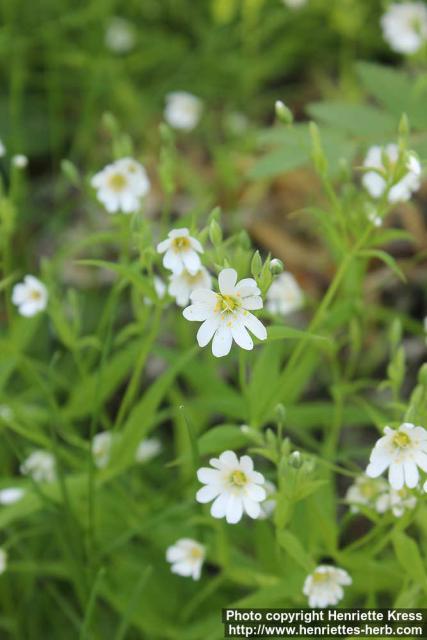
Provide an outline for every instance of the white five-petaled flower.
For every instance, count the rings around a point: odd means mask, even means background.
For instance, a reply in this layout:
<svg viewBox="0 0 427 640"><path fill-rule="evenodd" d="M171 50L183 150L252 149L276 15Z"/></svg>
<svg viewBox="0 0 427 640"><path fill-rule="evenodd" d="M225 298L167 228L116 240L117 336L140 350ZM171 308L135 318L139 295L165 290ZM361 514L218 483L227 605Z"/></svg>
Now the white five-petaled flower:
<svg viewBox="0 0 427 640"><path fill-rule="evenodd" d="M190 93L183 91L170 92L166 97L166 105L164 115L166 121L172 128L188 131L194 129L197 125L200 119L202 111L202 103L200 99Z"/></svg>
<svg viewBox="0 0 427 640"><path fill-rule="evenodd" d="M399 150L397 144L388 144L383 148L379 146L372 146L368 151L363 164L368 169L373 169L375 170L365 172L362 178L362 182L364 186L373 198L380 198L388 187L390 186L386 177L377 172L386 172L383 162L383 153L387 157L391 167L397 163L399 158ZM390 203L395 203L401 201L408 201L411 197L413 193L419 189L421 182L421 166L416 156L413 152L406 153L406 165L407 173L396 183L392 185L387 194L387 198Z"/></svg>
<svg viewBox="0 0 427 640"><path fill-rule="evenodd" d="M183 538L178 540L175 544L169 547L166 552L166 559L171 565L171 571L181 576L187 577L191 577L195 580L200 580L201 571L205 556L205 547L197 541L189 538Z"/></svg>
<svg viewBox="0 0 427 640"><path fill-rule="evenodd" d="M308 598L310 607L324 608L330 605L335 605L343 598L344 592L342 587L352 583L351 576L343 569L328 565L319 565L312 573L308 575L304 583L303 592Z"/></svg>
<svg viewBox="0 0 427 640"><path fill-rule="evenodd" d="M370 477L378 477L389 467L389 472L388 476L391 487L396 490L400 490L405 485L410 488L416 487L419 480L418 466L427 473L427 430L420 426L415 426L410 423L404 423L396 430L386 426L384 430L385 435L377 441L371 453L370 461L365 473Z"/></svg>
<svg viewBox="0 0 427 640"><path fill-rule="evenodd" d="M168 237L157 245L157 252L164 255L162 264L176 275L180 275L185 269L191 274L196 274L201 267L201 262L198 254L203 252L203 248L199 241L190 235L188 228L175 229L169 232Z"/></svg>
<svg viewBox="0 0 427 640"><path fill-rule="evenodd" d="M212 283L210 274L205 267L202 266L193 274L184 269L180 274L171 274L168 289L169 294L175 298L177 306L185 307L189 302L191 293L197 289L209 289Z"/></svg>
<svg viewBox="0 0 427 640"><path fill-rule="evenodd" d="M24 489L17 487L9 487L0 490L0 505L8 505L13 504L17 502L22 499L25 493Z"/></svg>
<svg viewBox="0 0 427 640"><path fill-rule="evenodd" d="M24 281L15 285L12 292L12 301L18 308L20 315L27 317L31 317L42 311L46 308L48 300L48 292L44 284L35 277L31 275L25 275Z"/></svg>
<svg viewBox="0 0 427 640"><path fill-rule="evenodd" d="M29 456L20 466L20 470L23 475L27 475L33 478L37 482L53 482L56 478L56 464L54 456L49 452L45 450L34 450Z"/></svg>
<svg viewBox="0 0 427 640"><path fill-rule="evenodd" d="M8 556L6 551L2 548L0 548L0 574L2 574L6 571L7 565Z"/></svg>
<svg viewBox="0 0 427 640"><path fill-rule="evenodd" d="M150 183L145 170L143 166L133 159L125 157L108 165L103 169L92 177L91 184L97 191L97 198L105 207L108 212L113 214L120 211L127 214L137 211L141 204L141 200L148 192L150 188Z"/></svg>
<svg viewBox="0 0 427 640"><path fill-rule="evenodd" d="M233 340L242 348L248 350L253 349L253 341L248 330L261 340L265 340L267 336L266 328L250 311L263 308L263 304L259 289L254 279L247 278L237 282L237 273L234 269L226 268L221 271L218 278L219 288L219 293L206 289L198 289L192 292L190 296L192 304L184 309L183 314L187 320L202 322L197 334L197 339L199 346L204 347L212 340L212 352L214 356L219 357L226 356L230 351Z"/></svg>
<svg viewBox="0 0 427 640"><path fill-rule="evenodd" d="M398 491L388 487L388 490L379 496L376 502L376 509L378 513L384 513L387 511L391 510L394 516L400 518L406 510L414 509L417 503L417 499L415 495L409 491L406 487L404 487Z"/></svg>
<svg viewBox="0 0 427 640"><path fill-rule="evenodd" d="M240 461L233 451L225 451L219 457L210 460L210 465L214 468L200 468L197 473L198 480L206 485L196 493L197 502L204 503L214 501L211 507L211 515L216 518L225 518L229 524L234 524L240 521L244 512L254 519L259 518L261 511L260 503L266 498L266 491L261 485L265 482L262 474L254 470L252 459L248 455L241 456Z"/></svg>
<svg viewBox="0 0 427 640"><path fill-rule="evenodd" d="M107 466L110 460L112 446L113 442L113 438L112 433L107 431L103 431L95 435L92 441L92 454L94 459L95 465L99 468L103 468Z"/></svg>
<svg viewBox="0 0 427 640"><path fill-rule="evenodd" d="M304 303L304 296L298 283L292 274L288 273L282 273L274 280L267 292L266 297L266 308L273 314L287 315L301 308Z"/></svg>
<svg viewBox="0 0 427 640"><path fill-rule="evenodd" d="M416 53L423 45L427 39L427 8L423 2L406 2L391 4L381 19L381 24L384 38L393 50L399 53L408 54Z"/></svg>
<svg viewBox="0 0 427 640"><path fill-rule="evenodd" d="M162 450L162 445L161 441L157 438L147 438L142 441L139 444L136 451L135 458L136 462L141 463L147 462L159 454Z"/></svg>
<svg viewBox="0 0 427 640"><path fill-rule="evenodd" d="M377 502L380 496L384 495L384 493L388 491L389 487L388 483L382 478L371 478L365 474L361 474L348 489L345 498L350 505L350 509L352 513L357 513L360 506L364 506L377 509Z"/></svg>

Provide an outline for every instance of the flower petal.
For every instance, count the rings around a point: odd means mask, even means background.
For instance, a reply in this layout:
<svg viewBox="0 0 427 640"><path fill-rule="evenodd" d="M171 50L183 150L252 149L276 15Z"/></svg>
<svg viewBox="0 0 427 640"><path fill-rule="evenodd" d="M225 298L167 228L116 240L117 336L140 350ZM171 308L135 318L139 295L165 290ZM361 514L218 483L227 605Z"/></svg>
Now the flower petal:
<svg viewBox="0 0 427 640"><path fill-rule="evenodd" d="M267 331L263 324L251 313L247 313L247 314L243 316L243 322L246 327L260 340L265 340L267 337Z"/></svg>
<svg viewBox="0 0 427 640"><path fill-rule="evenodd" d="M241 496L230 494L228 498L226 509L226 521L230 524L234 524L238 523L241 519L243 514L243 502Z"/></svg>
<svg viewBox="0 0 427 640"><path fill-rule="evenodd" d="M218 328L219 322L219 316L212 315L206 319L200 327L197 333L197 340L200 347L205 347L210 341Z"/></svg>
<svg viewBox="0 0 427 640"><path fill-rule="evenodd" d="M237 272L231 268L227 268L222 270L219 274L218 281L220 292L224 295L230 295L234 293L236 283L237 279Z"/></svg>
<svg viewBox="0 0 427 640"><path fill-rule="evenodd" d="M389 470L389 482L393 489L399 490L403 487L404 483L404 476L403 465L398 463L391 463Z"/></svg>
<svg viewBox="0 0 427 640"><path fill-rule="evenodd" d="M222 357L227 355L230 351L232 343L232 333L230 328L226 326L220 326L215 333L213 338L212 345L212 352L215 357Z"/></svg>
<svg viewBox="0 0 427 640"><path fill-rule="evenodd" d="M210 308L205 304L197 303L186 307L183 311L183 315L187 320L194 321L204 321L210 316L211 312Z"/></svg>

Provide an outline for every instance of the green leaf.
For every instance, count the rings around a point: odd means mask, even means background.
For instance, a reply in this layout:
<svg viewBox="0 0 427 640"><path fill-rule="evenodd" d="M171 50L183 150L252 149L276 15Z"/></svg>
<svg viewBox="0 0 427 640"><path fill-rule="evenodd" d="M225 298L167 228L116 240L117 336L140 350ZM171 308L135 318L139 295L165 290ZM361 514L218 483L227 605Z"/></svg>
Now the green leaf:
<svg viewBox="0 0 427 640"><path fill-rule="evenodd" d="M277 538L280 545L290 556L294 560L309 574L315 567L315 563L304 549L298 538L288 530L278 531Z"/></svg>
<svg viewBox="0 0 427 640"><path fill-rule="evenodd" d="M377 140L381 136L388 136L394 134L398 123L397 119L375 107L368 105L326 101L310 104L307 108L309 115L321 122L341 130L358 138L363 137L368 137Z"/></svg>
<svg viewBox="0 0 427 640"><path fill-rule="evenodd" d="M381 250L373 249L369 249L358 252L360 256L371 258L377 258L384 262L395 274L401 281L406 282L406 277L397 264L393 257L389 254Z"/></svg>
<svg viewBox="0 0 427 640"><path fill-rule="evenodd" d="M404 572L413 580L423 588L427 594L427 576L425 566L425 562L422 557L416 542L406 534L402 532L396 532L392 538L394 549L398 560Z"/></svg>
<svg viewBox="0 0 427 640"><path fill-rule="evenodd" d="M198 441L200 454L205 455L213 453L219 453L225 450L230 449L234 450L246 445L248 441L246 436L241 432L240 428L234 425L229 425L223 424L210 429L208 431L201 435Z"/></svg>
<svg viewBox="0 0 427 640"><path fill-rule="evenodd" d="M278 340L292 340L306 338L304 339L316 340L321 341L325 343L331 342L331 339L328 337L315 334L305 331L293 328L293 327L278 325L273 325L268 328L267 342Z"/></svg>

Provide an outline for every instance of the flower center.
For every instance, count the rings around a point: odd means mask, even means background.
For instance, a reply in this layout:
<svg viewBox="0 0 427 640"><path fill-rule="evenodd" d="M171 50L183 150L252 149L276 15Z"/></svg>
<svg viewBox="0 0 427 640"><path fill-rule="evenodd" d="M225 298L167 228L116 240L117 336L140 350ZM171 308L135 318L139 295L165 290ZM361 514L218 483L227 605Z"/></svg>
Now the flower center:
<svg viewBox="0 0 427 640"><path fill-rule="evenodd" d="M193 560L200 559L202 556L202 552L199 548L195 547L193 547L190 552L190 555L191 559L195 559Z"/></svg>
<svg viewBox="0 0 427 640"><path fill-rule="evenodd" d="M368 499L376 495L377 491L377 489L374 483L368 482L364 482L360 487L360 492L362 496Z"/></svg>
<svg viewBox="0 0 427 640"><path fill-rule="evenodd" d="M410 446L411 441L410 437L404 432L397 432L393 437L393 445L398 448L404 448L408 447L409 444Z"/></svg>
<svg viewBox="0 0 427 640"><path fill-rule="evenodd" d="M313 581L315 584L319 584L327 582L329 579L329 573L327 572L314 572L313 576L312 577Z"/></svg>
<svg viewBox="0 0 427 640"><path fill-rule="evenodd" d="M189 286L193 286L198 283L201 279L201 273L197 273L193 275L188 272L185 272L184 275L185 280Z"/></svg>
<svg viewBox="0 0 427 640"><path fill-rule="evenodd" d="M108 181L109 186L113 191L118 192L122 191L126 186L127 184L126 178L122 174L118 173L111 175Z"/></svg>
<svg viewBox="0 0 427 640"><path fill-rule="evenodd" d="M217 294L218 300L216 307L216 311L226 312L230 312L232 313L237 310L240 306L240 301L236 298L232 296L228 295Z"/></svg>
<svg viewBox="0 0 427 640"><path fill-rule="evenodd" d="M36 290L31 290L29 294L29 298L34 301L39 301L41 298L42 297L40 291Z"/></svg>
<svg viewBox="0 0 427 640"><path fill-rule="evenodd" d="M187 236L182 236L180 237L174 238L172 241L172 245L173 249L177 252L184 251L189 249L191 245L189 240Z"/></svg>
<svg viewBox="0 0 427 640"><path fill-rule="evenodd" d="M240 471L241 470L237 470L232 473L230 477L231 483L238 487L243 487L247 482L247 478L244 472Z"/></svg>

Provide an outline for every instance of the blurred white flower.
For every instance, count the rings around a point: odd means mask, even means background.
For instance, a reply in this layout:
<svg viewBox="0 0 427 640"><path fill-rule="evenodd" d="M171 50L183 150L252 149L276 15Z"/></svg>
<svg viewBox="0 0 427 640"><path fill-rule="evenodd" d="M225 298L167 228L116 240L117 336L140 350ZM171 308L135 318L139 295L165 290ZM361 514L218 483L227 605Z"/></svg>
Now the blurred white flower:
<svg viewBox="0 0 427 640"><path fill-rule="evenodd" d="M407 173L395 184L389 189L387 198L390 203L409 200L414 192L419 189L421 182L421 166L416 156L413 152L407 153L406 164ZM397 163L399 156L399 150L397 144L388 144L383 148L379 146L372 146L368 151L363 164L365 168L370 168L385 172L386 170L383 163L383 154L385 154L391 166ZM383 194L388 186L386 178L375 171L366 171L361 179L364 186L373 198L380 198Z"/></svg>
<svg viewBox="0 0 427 640"><path fill-rule="evenodd" d="M185 269L191 274L196 274L201 267L201 262L198 253L203 253L203 248L199 241L190 235L187 228L173 229L168 233L168 238L164 240L157 245L157 253L164 254L163 261L164 267L170 270L176 275L180 275Z"/></svg>
<svg viewBox="0 0 427 640"><path fill-rule="evenodd" d="M360 506L366 506L377 510L377 501L379 497L389 490L389 484L382 478L371 478L364 474L362 474L357 477L352 485L348 488L345 499L351 505L350 508L351 512L356 513L358 512Z"/></svg>
<svg viewBox="0 0 427 640"><path fill-rule="evenodd" d="M327 565L319 565L305 580L303 588L303 593L307 596L310 607L324 608L330 605L336 605L344 596L343 586L350 585L352 581L348 573L343 569Z"/></svg>
<svg viewBox="0 0 427 640"><path fill-rule="evenodd" d="M0 158L5 156L6 154L6 148L2 140L0 140Z"/></svg>
<svg viewBox="0 0 427 640"><path fill-rule="evenodd" d="M112 17L110 20L105 32L105 46L113 52L120 54L128 52L134 48L136 41L136 31L134 25L126 19L119 17Z"/></svg>
<svg viewBox="0 0 427 640"><path fill-rule="evenodd" d="M396 3L391 4L381 19L381 24L384 38L393 50L399 53L408 54L416 53L423 45L427 39L427 7L421 2L405 2L400 4Z"/></svg>
<svg viewBox="0 0 427 640"><path fill-rule="evenodd" d="M5 488L0 490L0 505L8 505L13 504L21 500L25 493L24 489L16 487Z"/></svg>
<svg viewBox="0 0 427 640"><path fill-rule="evenodd" d="M12 410L9 406L5 405L0 405L0 418L5 421L7 422L13 419L14 415L13 411Z"/></svg>
<svg viewBox="0 0 427 640"><path fill-rule="evenodd" d="M246 350L253 350L253 341L247 330L251 331L259 340L265 340L267 336L266 327L249 311L263 308L263 304L259 289L254 279L247 278L237 282L237 273L234 269L226 268L220 272L218 280L220 293L216 293L208 289L197 289L191 293L190 298L193 304L184 309L183 314L187 320L202 322L197 334L197 340L200 347L206 346L212 338L212 352L214 356L219 357L226 356L230 351L233 340L242 348Z"/></svg>
<svg viewBox="0 0 427 640"><path fill-rule="evenodd" d="M140 463L144 463L159 455L162 450L162 445L161 441L157 438L146 438L138 445L135 456L136 462Z"/></svg>
<svg viewBox="0 0 427 640"><path fill-rule="evenodd" d="M6 571L8 558L7 552L2 548L0 548L0 574L2 574Z"/></svg>
<svg viewBox="0 0 427 640"><path fill-rule="evenodd" d="M201 266L198 271L193 274L184 269L180 274L171 274L168 291L171 296L175 298L177 305L184 307L187 305L190 299L190 294L197 289L209 289L212 283L210 274L205 267Z"/></svg>
<svg viewBox="0 0 427 640"><path fill-rule="evenodd" d="M307 4L308 0L282 0L283 4L290 8L294 9L299 8Z"/></svg>
<svg viewBox="0 0 427 640"><path fill-rule="evenodd" d="M401 517L406 510L414 509L417 503L417 499L415 495L410 493L410 491L405 487L397 491L389 487L383 494L379 496L376 502L376 509L378 513L384 513L390 509L395 517Z"/></svg>
<svg viewBox="0 0 427 640"><path fill-rule="evenodd" d="M104 206L109 213L115 213L120 211L124 213L131 213L137 211L141 205L141 200L148 192L150 188L150 183L145 170L143 166L132 158L123 158L108 165L103 169L92 177L91 184L97 191L97 198Z"/></svg>
<svg viewBox="0 0 427 640"><path fill-rule="evenodd" d="M229 524L234 524L240 521L244 512L254 519L259 518L261 511L260 503L266 499L266 491L262 486L265 480L261 473L254 471L253 462L249 456L241 456L240 461L233 451L225 451L219 457L210 460L210 465L214 468L200 468L197 473L198 480L206 485L196 493L196 500L201 503L206 503L214 501L211 507L211 515L215 518L225 518Z"/></svg>
<svg viewBox="0 0 427 640"><path fill-rule="evenodd" d="M171 565L171 571L176 574L186 577L191 577L195 580L200 580L201 571L205 556L205 547L195 540L188 538L183 538L178 540L175 544L169 547L166 552L166 559Z"/></svg>
<svg viewBox="0 0 427 640"><path fill-rule="evenodd" d="M271 497L276 493L277 489L274 483L266 480L263 486L265 490L266 494L266 498L260 505L261 510L260 512L259 519L266 519L270 517L273 513L276 507L276 499Z"/></svg>
<svg viewBox="0 0 427 640"><path fill-rule="evenodd" d="M111 432L104 431L95 435L92 441L92 454L94 459L95 465L99 468L103 468L107 466L110 460L111 452L113 441L113 437Z"/></svg>
<svg viewBox="0 0 427 640"><path fill-rule="evenodd" d="M196 127L200 119L202 111L202 103L200 99L190 93L183 91L169 93L166 97L166 105L164 115L166 121L172 128L190 131Z"/></svg>
<svg viewBox="0 0 427 640"><path fill-rule="evenodd" d="M35 277L31 275L25 275L24 281L15 285L12 292L12 303L18 307L19 314L26 317L31 317L42 311L46 308L48 300L48 291L44 284Z"/></svg>
<svg viewBox="0 0 427 640"><path fill-rule="evenodd" d="M28 165L28 157L22 154L17 154L13 156L11 160L13 165L17 168L22 169L26 168Z"/></svg>
<svg viewBox="0 0 427 640"><path fill-rule="evenodd" d="M20 466L20 470L23 475L27 475L33 478L37 482L53 482L56 478L56 464L54 456L49 452L45 450L34 450L29 456Z"/></svg>
<svg viewBox="0 0 427 640"><path fill-rule="evenodd" d="M166 293L166 285L162 279L158 276L154 274L153 280L153 284L156 295L158 300L162 300ZM144 303L147 305L152 305L153 300L146 296L144 298Z"/></svg>
<svg viewBox="0 0 427 640"><path fill-rule="evenodd" d="M300 309L304 304L304 298L303 293L297 281L291 273L282 273L274 280L267 292L266 297L266 307L271 313L285 316Z"/></svg>
<svg viewBox="0 0 427 640"><path fill-rule="evenodd" d="M420 426L415 426L410 423L404 423L396 430L386 426L384 430L385 435L377 441L371 453L370 461L365 473L370 477L378 477L389 467L389 472L388 476L391 487L396 490L400 490L405 485L410 488L416 487L419 480L418 466L427 473L427 430Z"/></svg>

